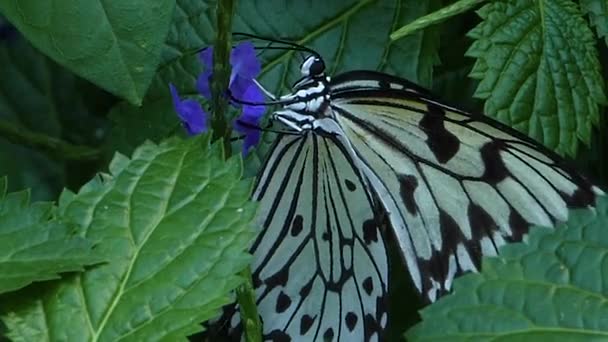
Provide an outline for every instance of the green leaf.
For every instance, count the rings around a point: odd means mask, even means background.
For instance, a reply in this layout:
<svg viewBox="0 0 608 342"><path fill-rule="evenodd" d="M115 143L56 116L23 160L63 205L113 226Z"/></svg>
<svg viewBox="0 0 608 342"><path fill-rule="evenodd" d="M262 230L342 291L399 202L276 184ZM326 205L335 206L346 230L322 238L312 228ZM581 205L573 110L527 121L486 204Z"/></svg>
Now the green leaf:
<svg viewBox="0 0 608 342"><path fill-rule="evenodd" d="M212 43L214 35L213 19L215 6L213 2L193 0L177 0L175 9L168 34L163 49L158 71L151 84L145 99L140 107L127 103L121 103L112 108L110 115L112 127L105 149L111 153L118 150L122 153L130 154L134 148L147 140L158 142L165 138L168 134L181 132L181 126L174 110L169 91L169 83L173 83L183 96L194 94L196 78L202 70L202 66L197 57L196 51Z"/></svg>
<svg viewBox="0 0 608 342"><path fill-rule="evenodd" d="M110 136L105 147L107 153L113 153L116 151L127 154L131 153L146 139L153 141L160 141L174 134L182 132L182 127L174 111L172 103L170 98L161 98L154 101L152 100L146 101L143 107L136 107L123 101L112 108L109 114L109 117L113 125Z"/></svg>
<svg viewBox="0 0 608 342"><path fill-rule="evenodd" d="M485 20L468 34L476 40L468 51L469 56L476 57L477 61L470 76L481 81L474 96L485 100L485 113L525 133L561 154L576 155L580 140L588 146L593 127L598 125L600 103L605 105L606 99L593 35L577 6L571 0L538 1L526 0L507 0L494 2L483 7L477 13Z"/></svg>
<svg viewBox="0 0 608 342"><path fill-rule="evenodd" d="M604 340L608 338L608 285L608 265L605 261L608 255L608 197L600 197L596 210L572 210L568 223L560 225L555 229L536 227L531 230L527 243L519 243L502 246L499 257L483 258L482 273L466 275L455 280L453 293L424 309L421 314L424 321L408 331L407 338L411 341L494 341L498 340L539 341L561 340L574 341Z"/></svg>
<svg viewBox="0 0 608 342"><path fill-rule="evenodd" d="M219 308L229 302L228 293L242 281L235 274L249 265L250 257L246 252L253 233L248 225L255 213L255 204L249 201L251 182L240 180L242 168L240 159L235 157L224 162L221 144L209 145L209 136L184 141L173 139L157 145L146 143L136 150L131 159L118 155L109 166L109 173L93 179L76 194L65 192L60 199L59 210L63 218L76 222L85 236L99 242L98 249L114 257L109 262L44 291L40 297L21 302L3 303L3 319L9 331L8 336L15 341L59 341L176 340L201 330L200 322L209 319L219 312Z"/></svg>
<svg viewBox="0 0 608 342"><path fill-rule="evenodd" d="M408 35L428 27L444 21L454 16L467 11L487 0L460 0L455 3L440 9L434 12L421 17L391 33L390 38L394 40L400 39Z"/></svg>
<svg viewBox="0 0 608 342"><path fill-rule="evenodd" d="M595 28L599 37L604 37L608 45L608 1L604 0L580 0L580 5L583 11L585 11L589 16L590 22Z"/></svg>
<svg viewBox="0 0 608 342"><path fill-rule="evenodd" d="M0 120L5 120L33 131L79 145L96 145L101 143L106 131L106 121L101 114L106 112L105 103L114 99L110 95L59 66L34 48L20 35L17 35L0 45ZM42 199L46 200L56 198L67 181L73 181L77 179L64 164L50 159L44 153L12 144L0 137L0 175L7 175L11 181L10 189L32 188L32 198L38 200ZM77 171L81 174L83 167L79 166Z"/></svg>
<svg viewBox="0 0 608 342"><path fill-rule="evenodd" d="M29 191L24 191L7 194L6 178L0 178L0 293L17 290L34 282L60 278L60 273L67 272L82 271L84 266L91 265L104 261L104 256L95 250L91 241L75 235L74 227L55 218L53 214L54 208L52 204L41 202L29 204Z"/></svg>
<svg viewBox="0 0 608 342"><path fill-rule="evenodd" d="M126 99L134 104L140 104L156 70L172 16L174 4L173 0L92 1L82 0L56 0L50 1L28 0L0 1L0 11L39 49L59 63L86 79L113 93Z"/></svg>
<svg viewBox="0 0 608 342"><path fill-rule="evenodd" d="M284 23L278 30L283 38L288 38L299 44L312 48L323 56L330 75L354 69L367 69L383 71L412 80L426 86L431 85L433 65L437 63L438 31L421 32L398 41L390 41L389 34L397 28L439 7L439 1L412 1L398 0L381 3L373 1L351 1L331 2L319 1L297 3L287 11L282 9L285 5L280 1L268 1L261 5L251 2L239 3L239 13L248 13L248 15L237 15L235 19L235 30L249 32L263 36L275 37L278 29L268 27L267 22ZM268 88L277 92L288 90L296 79L300 77L299 70L302 55L289 51L280 51L267 57L263 72L262 83ZM424 46L428 44L433 47L429 49Z"/></svg>

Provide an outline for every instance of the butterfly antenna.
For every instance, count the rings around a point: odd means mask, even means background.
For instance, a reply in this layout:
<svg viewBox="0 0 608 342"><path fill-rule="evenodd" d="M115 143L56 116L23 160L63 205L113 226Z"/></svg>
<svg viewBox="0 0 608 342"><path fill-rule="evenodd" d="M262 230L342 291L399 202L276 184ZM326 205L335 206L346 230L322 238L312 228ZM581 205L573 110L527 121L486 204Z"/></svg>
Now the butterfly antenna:
<svg viewBox="0 0 608 342"><path fill-rule="evenodd" d="M274 125L273 124L271 120L266 127L260 127L256 125L237 119L236 122L240 125L254 130L258 130L264 132L269 132L278 134L293 135L300 135L300 133L290 130L282 130L272 129L270 128ZM243 136L237 138L244 138L244 134Z"/></svg>
<svg viewBox="0 0 608 342"><path fill-rule="evenodd" d="M232 36L240 36L248 38L280 44L282 44L291 47L291 50L298 51L302 51L310 53L316 56L320 55L315 51L302 45L286 40L277 39L273 38L265 37L247 33L239 32L234 32ZM290 50L289 48L283 47L268 48L271 49L285 49Z"/></svg>

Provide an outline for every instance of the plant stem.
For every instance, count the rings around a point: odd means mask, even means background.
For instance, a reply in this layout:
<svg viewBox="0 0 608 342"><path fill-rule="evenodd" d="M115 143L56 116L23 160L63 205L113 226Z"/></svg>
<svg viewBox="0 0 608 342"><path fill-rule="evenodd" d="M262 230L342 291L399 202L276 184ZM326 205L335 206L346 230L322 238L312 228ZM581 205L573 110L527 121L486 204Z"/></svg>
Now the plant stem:
<svg viewBox="0 0 608 342"><path fill-rule="evenodd" d="M244 334L245 341L250 342L262 342L262 329L257 310L255 293L251 279L252 279L250 266L240 274L245 278L245 282L237 288L236 292L240 310L240 316Z"/></svg>
<svg viewBox="0 0 608 342"><path fill-rule="evenodd" d="M231 35L232 18L234 10L234 0L219 0L216 7L217 27L217 34L214 46L212 90L212 117L213 139L223 139L225 154L226 159L231 155L231 128L226 121L228 101L225 95L228 88L231 70L230 61L230 56L232 48ZM245 340L249 342L261 342L261 325L257 311L255 294L251 276L251 270L248 266L241 274L244 278L244 283L236 290L244 336Z"/></svg>
<svg viewBox="0 0 608 342"><path fill-rule="evenodd" d="M4 120L0 120L0 136L12 143L32 148L43 152L55 159L64 160L97 160L101 158L101 150L83 145L74 145L57 138L36 132L30 130L20 125Z"/></svg>
<svg viewBox="0 0 608 342"><path fill-rule="evenodd" d="M234 8L234 0L218 0L216 11L217 23L217 34L214 46L213 65L212 94L212 114L213 140L223 139L225 149L226 157L231 156L231 146L230 141L231 129L227 123L226 117L227 113L228 103L227 99L225 95L229 85L230 74L231 70L230 61L230 54L232 49L231 38L231 33L232 19Z"/></svg>

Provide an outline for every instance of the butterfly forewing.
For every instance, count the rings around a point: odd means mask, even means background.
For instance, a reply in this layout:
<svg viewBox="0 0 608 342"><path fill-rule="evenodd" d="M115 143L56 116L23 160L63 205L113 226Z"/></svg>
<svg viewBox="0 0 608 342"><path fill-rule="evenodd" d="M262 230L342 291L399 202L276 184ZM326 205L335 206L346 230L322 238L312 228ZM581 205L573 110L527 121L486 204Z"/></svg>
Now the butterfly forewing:
<svg viewBox="0 0 608 342"><path fill-rule="evenodd" d="M373 201L347 141L342 136L323 136L311 132L301 135L280 135L275 143L259 178L254 196L260 203L258 218L262 229L252 248L254 256L253 277L256 288L259 314L263 319L263 331L265 339L318 340L378 340L387 322L385 303L388 278L388 268L385 247L376 222Z"/></svg>
<svg viewBox="0 0 608 342"><path fill-rule="evenodd" d="M475 116L442 104L431 98L426 92L404 80L372 72L354 72L341 75L333 81L331 109L364 166L362 168L371 182L371 186L389 214L390 222L415 284L431 301L450 289L453 277L465 271L479 270L481 255L495 255L497 248L508 240L520 240L531 225L551 226L567 218L569 208L592 206L600 191L562 163L559 157L520 134L485 117Z"/></svg>

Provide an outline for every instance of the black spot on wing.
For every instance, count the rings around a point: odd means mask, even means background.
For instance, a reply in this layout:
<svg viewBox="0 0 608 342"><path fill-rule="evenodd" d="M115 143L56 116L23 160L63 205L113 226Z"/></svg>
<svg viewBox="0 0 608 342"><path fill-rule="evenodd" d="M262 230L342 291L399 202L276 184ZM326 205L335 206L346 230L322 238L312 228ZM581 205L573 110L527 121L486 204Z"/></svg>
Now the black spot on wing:
<svg viewBox="0 0 608 342"><path fill-rule="evenodd" d="M358 316L353 312L348 312L345 317L345 322L348 329L352 332L356 326L358 320Z"/></svg>
<svg viewBox="0 0 608 342"><path fill-rule="evenodd" d="M277 298L275 309L277 313L281 313L287 310L291 304L292 302L289 296L285 294L285 293L281 291L281 292Z"/></svg>
<svg viewBox="0 0 608 342"><path fill-rule="evenodd" d="M484 144L480 150L481 158L484 165L484 173L480 179L490 184L495 185L505 179L509 174L500 153L504 148L504 143L498 139Z"/></svg>
<svg viewBox="0 0 608 342"><path fill-rule="evenodd" d="M373 287L373 282L372 277L367 277L363 282L362 284L363 288L368 295L371 295L374 285Z"/></svg>
<svg viewBox="0 0 608 342"><path fill-rule="evenodd" d="M451 216L443 210L439 209L440 226L442 238L442 249L452 252L455 251L457 246L463 239L462 233L458 225L452 216Z"/></svg>
<svg viewBox="0 0 608 342"><path fill-rule="evenodd" d="M417 212L417 205L414 198L414 193L418 185L418 181L415 176L411 175L399 175L397 176L400 186L400 195L408 212L414 216Z"/></svg>
<svg viewBox="0 0 608 342"><path fill-rule="evenodd" d="M323 337L324 341L332 341L334 336L334 330L331 328L329 328L324 332Z"/></svg>
<svg viewBox="0 0 608 342"><path fill-rule="evenodd" d="M573 208L579 208L584 207L591 206L595 205L595 201L596 197L588 184L580 185L579 183L580 188L575 191L572 195L568 195L562 194L562 197L565 201L568 207Z"/></svg>
<svg viewBox="0 0 608 342"><path fill-rule="evenodd" d="M256 288L258 288L262 283L261 279L259 277L259 273L257 272L253 272L252 277L253 286Z"/></svg>
<svg viewBox="0 0 608 342"><path fill-rule="evenodd" d="M443 109L436 105L432 104L427 105L428 110L424 115L419 124L422 129L427 135L427 145L433 153L438 161L443 164L447 162L458 152L460 143L459 139L452 133L447 130L444 125L444 117L445 113Z"/></svg>
<svg viewBox="0 0 608 342"><path fill-rule="evenodd" d="M369 313L365 315L364 320L364 327L365 325L364 334L365 334L364 341L369 341L374 334L375 333L377 333L379 338L381 335L383 330L378 321L374 316Z"/></svg>
<svg viewBox="0 0 608 342"><path fill-rule="evenodd" d="M302 298L306 298L310 292L312 288L313 282L315 278L313 277L307 284L302 287L299 293Z"/></svg>
<svg viewBox="0 0 608 342"><path fill-rule="evenodd" d="M315 318L314 318L307 314L306 314L301 317L300 324L300 335L306 335L306 334L314 323Z"/></svg>
<svg viewBox="0 0 608 342"><path fill-rule="evenodd" d="M378 229L374 220L373 219L369 219L363 222L363 237L365 244L369 245L372 241L377 243L378 239Z"/></svg>
<svg viewBox="0 0 608 342"><path fill-rule="evenodd" d="M291 235L295 237L296 236L298 236L303 229L303 219L302 215L296 215L293 221L291 231Z"/></svg>
<svg viewBox="0 0 608 342"><path fill-rule="evenodd" d="M364 324L364 331L365 341L370 341L372 336L377 335L377 340L382 341L386 340L384 337L384 330L386 327L387 319L387 300L388 296L385 291L383 295L376 298L376 308L374 312L368 313L364 316L363 320ZM383 323L383 317L385 318Z"/></svg>
<svg viewBox="0 0 608 342"><path fill-rule="evenodd" d="M429 260L419 259L419 263L422 274L422 292L426 294L433 286L430 279L432 278L442 285L438 292L438 296L443 294L447 291L443 287L449 271L449 262L451 255L455 254L457 246L463 239L462 233L458 225L454 219L442 209L439 209L440 228L442 243L440 250L434 250Z"/></svg>
<svg viewBox="0 0 608 342"><path fill-rule="evenodd" d="M292 340L290 336L284 332L279 330L274 330L266 336L265 335L266 339L267 340L275 342L289 342Z"/></svg>
<svg viewBox="0 0 608 342"><path fill-rule="evenodd" d="M465 244L474 263L476 268L480 270L482 253L481 248L481 240L484 236L488 236L492 242L493 240L493 232L497 230L498 226L492 217L480 206L474 203L470 203L468 209L468 215L472 233L472 239Z"/></svg>
<svg viewBox="0 0 608 342"><path fill-rule="evenodd" d="M351 181L347 179L344 180L347 189L351 192L355 191L356 189L356 185Z"/></svg>
<svg viewBox="0 0 608 342"><path fill-rule="evenodd" d="M281 286L285 286L287 283L289 276L289 269L288 267L284 267L284 268L280 270L271 276L267 278L264 282L266 284L271 288L281 285Z"/></svg>
<svg viewBox="0 0 608 342"><path fill-rule="evenodd" d="M485 235L489 235L489 233L494 231L498 229L498 226L492 217L480 206L475 203L470 203L468 209L468 215L472 230L472 235L473 239L481 239Z"/></svg>
<svg viewBox="0 0 608 342"><path fill-rule="evenodd" d="M455 276L460 274L464 271L472 271L468 269L464 270L460 269L461 265L456 253L458 245L461 244L466 250L474 266L478 269L481 264L481 238L485 235L483 229L472 230L470 240L465 236L461 228L452 216L440 209L440 221L443 244L444 248L448 250L450 254L456 254L457 268ZM472 210L477 215L482 215L483 209L474 204L470 204L468 210L468 211ZM470 216L470 211L466 213ZM481 219L488 219L486 217Z"/></svg>
<svg viewBox="0 0 608 342"><path fill-rule="evenodd" d="M329 230L325 230L327 231L323 232L322 236L322 240L327 241L329 241L331 238L331 234Z"/></svg>
<svg viewBox="0 0 608 342"><path fill-rule="evenodd" d="M514 209L514 208L510 207L511 212L509 216L509 225L511 229L511 235L505 237L505 241L510 242L518 242L522 240L523 236L528 232L530 224Z"/></svg>
<svg viewBox="0 0 608 342"><path fill-rule="evenodd" d="M379 80L378 83L379 88L384 89L390 89L390 83L386 80Z"/></svg>

